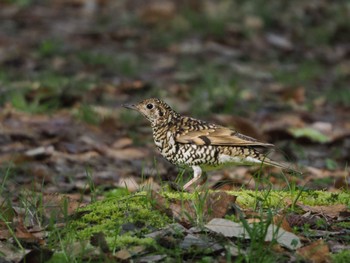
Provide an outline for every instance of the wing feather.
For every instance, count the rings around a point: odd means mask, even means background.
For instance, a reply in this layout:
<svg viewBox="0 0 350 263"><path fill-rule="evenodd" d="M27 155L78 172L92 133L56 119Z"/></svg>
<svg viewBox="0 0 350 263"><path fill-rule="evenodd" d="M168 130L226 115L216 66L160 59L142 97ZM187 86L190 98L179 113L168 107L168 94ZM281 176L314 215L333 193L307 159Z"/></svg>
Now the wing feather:
<svg viewBox="0 0 350 263"><path fill-rule="evenodd" d="M197 130L183 130L182 133L178 133L176 140L177 142L186 144L207 145L237 146L255 146L270 147L274 146L271 144L260 142L253 138L239 133L236 131L225 127L219 126L215 126L217 127L208 128Z"/></svg>

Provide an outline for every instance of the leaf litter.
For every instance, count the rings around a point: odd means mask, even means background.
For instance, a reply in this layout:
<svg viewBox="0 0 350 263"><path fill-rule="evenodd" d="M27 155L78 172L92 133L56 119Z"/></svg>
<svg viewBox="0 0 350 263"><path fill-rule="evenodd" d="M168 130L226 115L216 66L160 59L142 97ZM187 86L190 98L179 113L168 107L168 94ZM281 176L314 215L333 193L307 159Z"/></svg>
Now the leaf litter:
<svg viewBox="0 0 350 263"><path fill-rule="evenodd" d="M57 226L64 227L65 217L92 200L103 198L103 191L117 187L126 187L131 191L152 187L161 190L163 181L174 181L178 173L176 169L159 157L154 149L150 130L144 127L145 121L126 115L116 105L155 95L171 98L172 105L188 115L198 115L226 126L239 126L243 133L275 143L278 150L272 154L281 161L287 156L302 166L303 176L286 178L293 184L313 189L323 189L336 193L349 190L349 170L346 164L350 157L350 136L349 100L348 25L342 21L344 7L321 0L311 5L298 1L291 5L264 5L247 14L244 3L240 12L230 10L241 7L227 1L215 3L211 1L153 1L148 5L135 1L120 2L106 1L54 1L42 5L32 1L22 4L6 1L0 3L0 16L4 22L0 26L0 80L1 106L0 119L1 209L0 230L1 242L10 249L13 235L19 235L24 243L41 246L47 238L47 222L53 219ZM318 262L328 258L327 246L345 249L348 242L344 237L348 232L349 210L343 205L307 206L296 202L297 211L278 213L273 222L289 233L295 227L299 228L298 236L306 244L298 253L307 260ZM202 205L203 223L239 212L233 199L222 194L208 194L202 204L174 200L160 196L153 192L158 208L184 225L191 227L198 213L198 206ZM265 169L270 175L262 185L253 180L254 168L238 167L211 173L209 187L227 190L264 188L271 185L276 189L287 188L286 179L273 169ZM204 236L184 231L185 247L217 244L215 238L206 241ZM141 249L129 258L142 254L141 262L164 259L164 254L148 255ZM25 260L50 253L30 248ZM251 215L255 212L243 210L246 219L259 224L263 219ZM6 252L6 259L18 262L24 256ZM23 218L23 209L34 213ZM218 245L212 254L223 253ZM8 230L17 224L15 234ZM264 14L269 13L272 19L267 21ZM332 26L325 25L323 21L332 21ZM309 252L319 248L321 253ZM174 237L172 243L177 244L178 239ZM303 234L312 240L305 241ZM225 23L214 19L221 17ZM34 217L40 214L41 221ZM322 242L314 238L324 238Z"/></svg>

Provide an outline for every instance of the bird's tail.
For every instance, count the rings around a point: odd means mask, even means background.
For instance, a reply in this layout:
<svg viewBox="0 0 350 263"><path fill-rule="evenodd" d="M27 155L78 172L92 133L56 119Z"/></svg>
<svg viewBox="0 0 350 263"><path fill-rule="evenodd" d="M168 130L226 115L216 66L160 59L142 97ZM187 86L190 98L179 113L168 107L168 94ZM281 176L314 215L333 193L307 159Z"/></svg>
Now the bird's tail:
<svg viewBox="0 0 350 263"><path fill-rule="evenodd" d="M301 174L301 172L297 171L295 167L293 167L293 165L285 163L277 162L271 160L265 156L261 159L263 165L267 165L277 167L290 173Z"/></svg>

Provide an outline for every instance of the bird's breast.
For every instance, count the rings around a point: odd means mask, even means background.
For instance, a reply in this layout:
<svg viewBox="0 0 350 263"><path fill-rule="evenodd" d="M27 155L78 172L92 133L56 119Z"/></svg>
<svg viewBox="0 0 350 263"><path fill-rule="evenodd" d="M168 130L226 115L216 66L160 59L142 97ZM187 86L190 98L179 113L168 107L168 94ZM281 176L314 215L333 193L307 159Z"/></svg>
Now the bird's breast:
<svg viewBox="0 0 350 263"><path fill-rule="evenodd" d="M176 153L176 143L174 135L171 131L165 131L163 132L154 134L154 141L158 149L163 156L170 161L175 157Z"/></svg>

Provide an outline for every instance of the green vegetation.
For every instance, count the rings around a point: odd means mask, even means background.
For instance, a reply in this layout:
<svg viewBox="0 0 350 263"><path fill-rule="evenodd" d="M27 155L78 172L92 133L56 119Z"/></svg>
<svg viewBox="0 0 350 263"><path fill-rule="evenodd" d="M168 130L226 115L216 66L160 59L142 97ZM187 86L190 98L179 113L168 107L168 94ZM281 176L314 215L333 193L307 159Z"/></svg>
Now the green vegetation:
<svg viewBox="0 0 350 263"><path fill-rule="evenodd" d="M334 263L346 263L350 261L350 251L348 250L344 250L339 253L335 254L332 255L332 259Z"/></svg>
<svg viewBox="0 0 350 263"><path fill-rule="evenodd" d="M152 230L162 228L172 221L170 220L159 212L151 209L151 202L145 193L140 193L133 195L128 194L123 190L118 191L113 191L113 195L118 197L110 197L102 201L99 201L92 204L79 210L78 214L82 215L78 219L71 222L67 228L67 233L75 233L77 239L81 240L85 240L91 237L92 234L102 232L106 235L108 240L113 248L123 246L123 240L127 243L125 244L138 242L137 237ZM127 231L122 229L124 224L133 224L134 230L130 230L135 237L129 237ZM127 237L123 238L118 237L123 230ZM149 243L148 239L144 242Z"/></svg>
<svg viewBox="0 0 350 263"><path fill-rule="evenodd" d="M79 239L87 239L94 233L102 231L109 237L114 237L120 233L121 226L127 222L132 223L138 222L143 226L136 232L143 235L153 228L159 228L163 227L170 222L165 215L152 208L152 203L146 192L142 192L132 195L122 190L118 190L108 194L108 198L102 201L99 201L78 210L78 214L83 215L70 223L69 232L74 232ZM237 196L237 203L242 207L255 207L258 201L260 209L280 209L284 207L287 202L298 196L298 202L307 205L319 205L350 204L350 193L345 192L339 193L334 193L323 191L304 191L299 195L293 195L288 191L263 191L241 190L239 191L231 191L226 193ZM203 203L207 195L196 191L194 193L172 192L163 192L162 195L170 200L192 200L195 208L197 218L192 218L196 225L203 225Z"/></svg>
<svg viewBox="0 0 350 263"><path fill-rule="evenodd" d="M174 108L191 116L209 120L222 117L231 127L230 119L216 114L247 117L257 125L253 129L262 135L259 139L274 143L287 155L306 167L304 175L286 179L285 175L264 177L258 172L254 191L245 189L245 185L252 186L240 177L240 169L226 180L244 189L227 192L237 197L236 206L226 218L244 225L251 240L214 238L222 247L228 262L270 262L290 260L292 252L280 253L274 251L275 240L266 244L264 237L276 214L282 211L299 217L301 212L300 204L325 206L350 203L347 140L349 124L347 113L350 102L348 46L350 29L348 0L307 2L298 0L288 2L263 0L249 1L175 1L173 6L166 0L159 10L146 3L138 5L135 13L133 1L94 1L95 6L88 1L59 1L5 0L0 5L0 30L4 32L0 45L0 105L1 109L0 198L1 243L23 253L27 249L46 247L56 252L49 262L109 262L119 250L143 249L152 255L157 251L168 255L175 260L209 262L223 259L210 254L213 247L191 247L185 251L178 248L179 241L185 239L182 230L172 231L164 242L145 236L160 229L175 227L174 220L155 208L156 203L148 194L147 186L141 186L138 193L129 193L125 188L103 193L114 187L120 177L129 176L140 184L139 173L147 180L161 184L165 205L175 202L188 205L193 211L182 210L181 214L192 225L202 229L207 222L206 200L213 191L172 192L160 181L175 179L176 173L163 164L148 165L153 155L138 159L140 147L148 147L151 140L149 127L145 128L146 120L138 114L118 108L120 104L148 97L168 98ZM333 231L350 229L349 221L334 222L321 217L292 229L313 241L316 230ZM45 203L47 192L77 196L92 203L75 211L66 197L56 200L54 209ZM18 225L41 236L28 240L18 237ZM108 246L108 254L90 240L101 233ZM343 251L331 256L335 263L350 261L350 252ZM323 239L349 244L349 236L340 237L324 234ZM307 189L335 189L345 189L341 192L316 191ZM231 257L233 244L238 246L239 256ZM244 218L242 211L247 209L254 214ZM203 240L213 240L211 235L204 231ZM107 121L103 113L111 111ZM0 259L7 256L0 249ZM92 165L91 170L83 172L88 165ZM159 21L146 21L151 16ZM253 225L248 218L258 220ZM11 170L4 169L11 162ZM89 138L97 142L88 144ZM54 150L46 152L46 146ZM47 242L43 246L38 240ZM181 177L177 183L183 184Z"/></svg>

